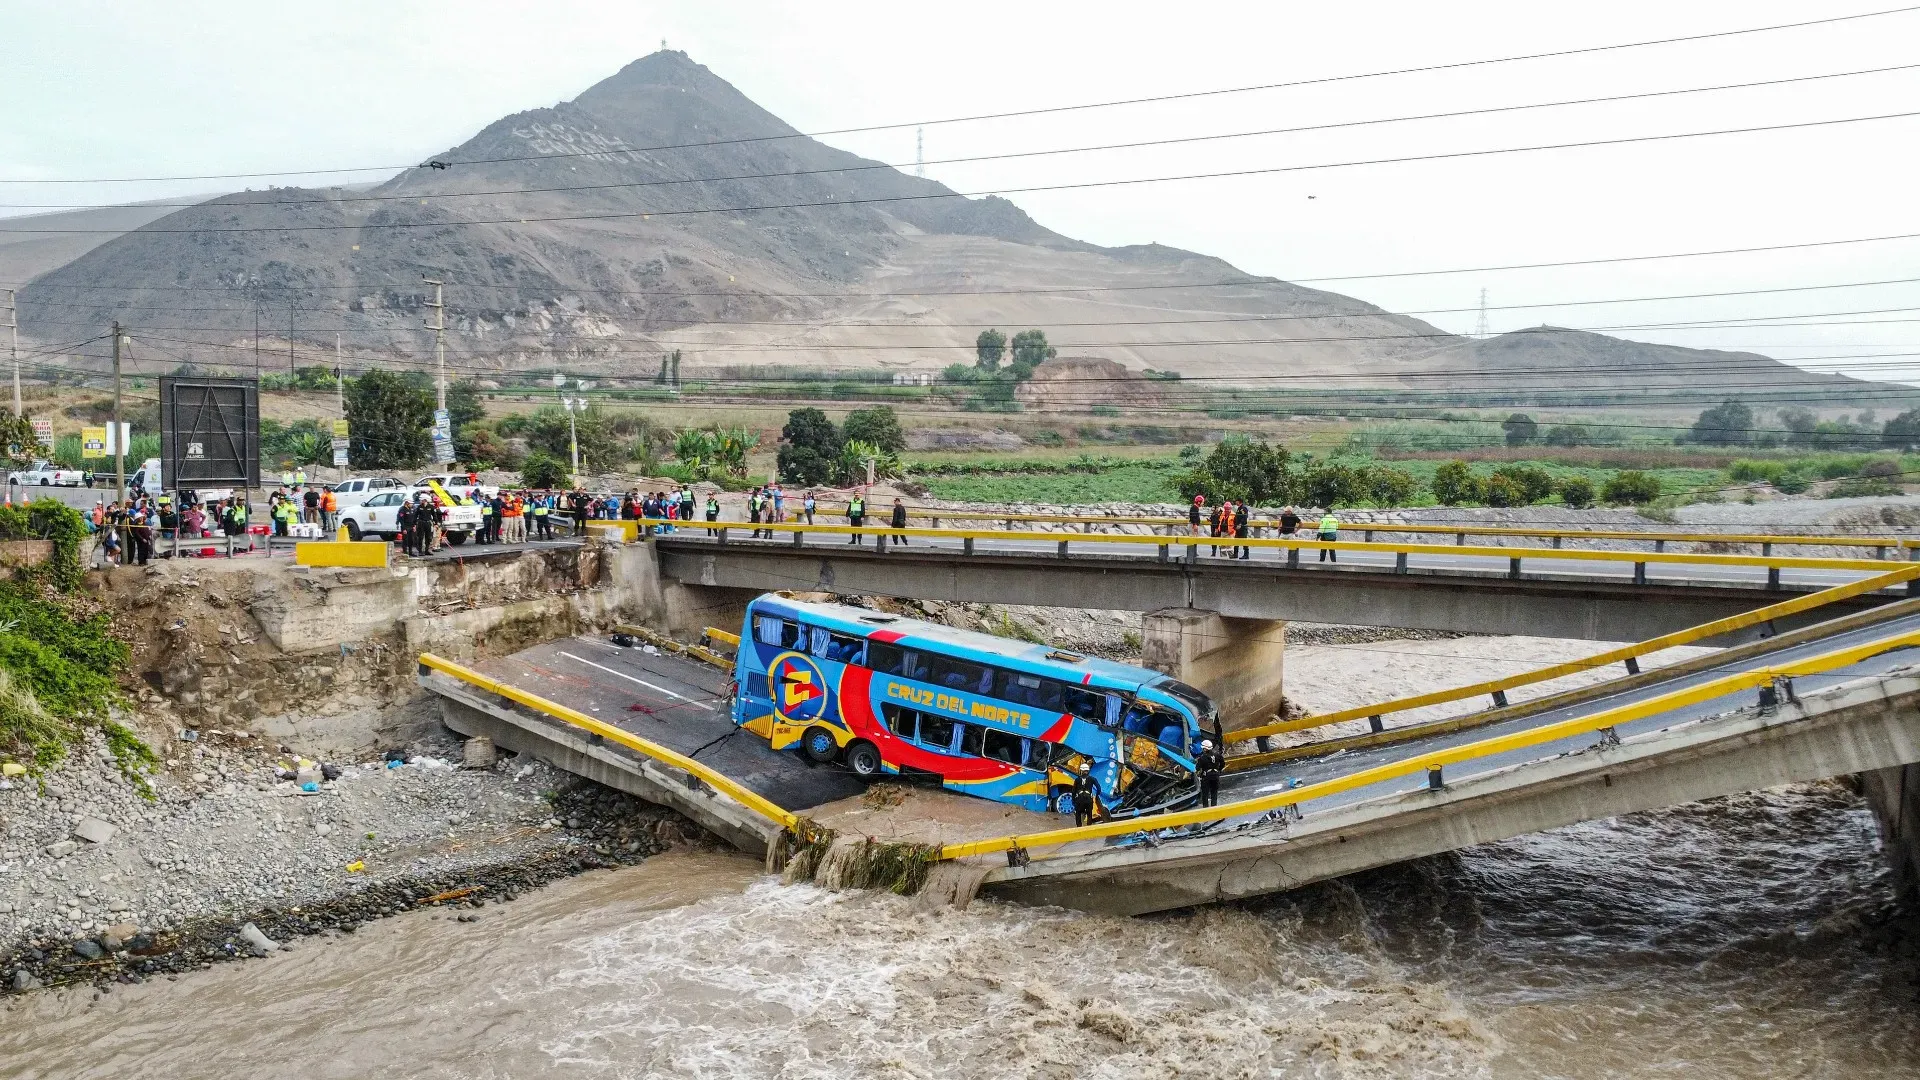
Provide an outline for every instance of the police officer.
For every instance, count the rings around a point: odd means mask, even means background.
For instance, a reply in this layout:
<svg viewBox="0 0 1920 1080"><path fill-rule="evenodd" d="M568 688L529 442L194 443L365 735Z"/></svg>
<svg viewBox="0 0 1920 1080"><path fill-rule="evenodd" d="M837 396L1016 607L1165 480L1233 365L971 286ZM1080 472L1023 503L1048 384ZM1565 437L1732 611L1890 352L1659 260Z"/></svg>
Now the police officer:
<svg viewBox="0 0 1920 1080"><path fill-rule="evenodd" d="M1096 804L1096 794L1089 762L1082 761L1075 776L1071 795L1074 808L1076 827L1089 825L1093 823Z"/></svg>
<svg viewBox="0 0 1920 1080"><path fill-rule="evenodd" d="M1203 739L1200 745L1201 751L1195 760L1200 782L1200 805L1206 807L1217 806L1219 780L1224 768L1224 756L1210 739Z"/></svg>
<svg viewBox="0 0 1920 1080"><path fill-rule="evenodd" d="M1243 501L1236 505L1233 522L1233 531L1236 538L1243 540L1247 539L1249 535L1249 522L1250 512L1247 503ZM1237 548L1237 558L1244 560L1251 559L1251 547L1242 545Z"/></svg>

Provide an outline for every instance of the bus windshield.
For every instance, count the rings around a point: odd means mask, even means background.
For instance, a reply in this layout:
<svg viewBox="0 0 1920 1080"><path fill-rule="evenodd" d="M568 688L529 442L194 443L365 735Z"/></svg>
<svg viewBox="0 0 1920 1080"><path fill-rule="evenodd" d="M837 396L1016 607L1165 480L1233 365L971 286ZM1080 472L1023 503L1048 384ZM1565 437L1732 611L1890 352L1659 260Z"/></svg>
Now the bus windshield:
<svg viewBox="0 0 1920 1080"><path fill-rule="evenodd" d="M1161 675L1146 669L1052 651L1046 647L838 605L802 603L769 593L749 605L736 658L735 722L766 738L775 750L792 749L820 763L836 763L863 777L896 776L938 783L950 789L1043 811L1070 812L1076 777L1089 776L1103 815L1139 814L1185 805L1198 795L1192 757L1201 723L1212 707L1197 690L1170 694Z"/></svg>

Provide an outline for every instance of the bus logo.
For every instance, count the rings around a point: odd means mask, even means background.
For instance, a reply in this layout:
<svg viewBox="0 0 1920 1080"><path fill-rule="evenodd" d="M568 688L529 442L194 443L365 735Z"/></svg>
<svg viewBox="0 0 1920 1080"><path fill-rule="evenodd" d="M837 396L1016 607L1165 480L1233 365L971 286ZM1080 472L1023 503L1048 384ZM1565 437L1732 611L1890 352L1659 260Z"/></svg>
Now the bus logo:
<svg viewBox="0 0 1920 1080"><path fill-rule="evenodd" d="M826 677L809 657L789 651L776 658L769 670L770 695L783 715L794 721L804 722L818 718L824 713L828 698Z"/></svg>

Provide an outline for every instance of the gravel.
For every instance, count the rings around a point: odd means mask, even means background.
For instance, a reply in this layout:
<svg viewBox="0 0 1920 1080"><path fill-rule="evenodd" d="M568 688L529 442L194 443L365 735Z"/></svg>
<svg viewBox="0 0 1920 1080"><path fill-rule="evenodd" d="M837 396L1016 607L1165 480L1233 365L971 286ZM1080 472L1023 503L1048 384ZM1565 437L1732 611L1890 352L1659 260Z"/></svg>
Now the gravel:
<svg viewBox="0 0 1920 1080"><path fill-rule="evenodd" d="M702 832L672 812L503 752L490 770L457 769L459 742L448 738L410 747L406 763L390 768L384 760L338 763L338 776L307 794L277 774L300 761L254 738L210 731L173 748L175 766L152 777L150 799L90 746L44 777L15 777L0 788L0 975L13 990L80 982L129 981L261 952L245 927L278 943L308 933L349 930L362 921L422 905L443 892L496 900L587 868L639 861L678 843L707 841ZM66 838L88 820L107 827L98 842L78 843Z"/></svg>

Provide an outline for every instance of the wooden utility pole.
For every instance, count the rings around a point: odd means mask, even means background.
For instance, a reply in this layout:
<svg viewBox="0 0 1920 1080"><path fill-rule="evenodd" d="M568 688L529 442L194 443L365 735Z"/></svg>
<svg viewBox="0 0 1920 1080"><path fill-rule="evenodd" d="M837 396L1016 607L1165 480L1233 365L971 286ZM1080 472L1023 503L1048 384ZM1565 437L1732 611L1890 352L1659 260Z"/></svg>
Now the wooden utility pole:
<svg viewBox="0 0 1920 1080"><path fill-rule="evenodd" d="M294 330L297 305L290 303L289 324L289 340L288 344L289 356L289 366L290 386L296 374L295 363Z"/></svg>
<svg viewBox="0 0 1920 1080"><path fill-rule="evenodd" d="M112 357L113 367L113 403L111 440L115 448L116 468L116 502L124 504L126 493L125 456L127 447L122 426L122 327L117 321L112 325L113 341Z"/></svg>

